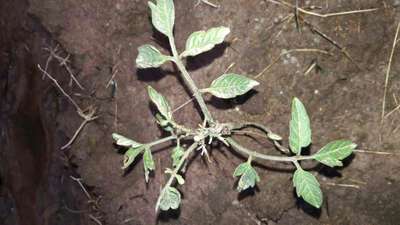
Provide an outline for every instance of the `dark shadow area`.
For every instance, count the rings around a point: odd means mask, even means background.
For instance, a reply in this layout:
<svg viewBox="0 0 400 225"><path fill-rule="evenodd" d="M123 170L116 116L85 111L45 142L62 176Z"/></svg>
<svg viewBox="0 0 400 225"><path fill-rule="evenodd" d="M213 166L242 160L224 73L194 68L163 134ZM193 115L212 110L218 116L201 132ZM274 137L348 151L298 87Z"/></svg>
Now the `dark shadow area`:
<svg viewBox="0 0 400 225"><path fill-rule="evenodd" d="M244 94L231 99L223 99L212 96L212 97L205 102L208 104L209 104L218 109L222 109L225 110L234 108L235 106L244 104L246 101L258 93L259 92L253 89Z"/></svg>
<svg viewBox="0 0 400 225"><path fill-rule="evenodd" d="M186 63L186 67L188 71L193 71L201 68L206 66L210 64L217 58L222 57L226 49L230 46L230 43L226 42L220 43L222 44L217 45L212 49L199 55L192 57L188 57Z"/></svg>
<svg viewBox="0 0 400 225"><path fill-rule="evenodd" d="M160 211L157 218L157 224L170 222L174 221L179 219L181 213L181 209L179 208L175 210L173 210L171 209L167 211Z"/></svg>
<svg viewBox="0 0 400 225"><path fill-rule="evenodd" d="M255 187L251 188L249 188L238 193L237 199L240 201L248 197L252 197L256 195L258 191L259 192L260 191L257 185ZM234 187L237 187L238 180L237 180L234 185Z"/></svg>
<svg viewBox="0 0 400 225"><path fill-rule="evenodd" d="M297 197L296 191L294 189L293 193L295 200L296 198L296 203L297 207L301 209L302 211L311 216L317 219L320 218L321 214L321 209L316 208L311 205L307 203L301 198Z"/></svg>

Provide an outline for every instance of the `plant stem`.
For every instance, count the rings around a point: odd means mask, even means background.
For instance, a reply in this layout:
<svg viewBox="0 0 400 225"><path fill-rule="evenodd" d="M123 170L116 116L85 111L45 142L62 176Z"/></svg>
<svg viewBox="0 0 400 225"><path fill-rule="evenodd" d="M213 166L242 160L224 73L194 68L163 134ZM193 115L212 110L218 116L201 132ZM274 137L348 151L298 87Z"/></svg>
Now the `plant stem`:
<svg viewBox="0 0 400 225"><path fill-rule="evenodd" d="M275 156L263 154L253 150L251 150L243 146L236 142L233 138L229 137L225 139L232 147L233 149L237 150L237 151L253 157L254 158L255 158L272 161L286 162L290 162L295 163L298 161L304 160L308 160L313 159L313 156Z"/></svg>
<svg viewBox="0 0 400 225"><path fill-rule="evenodd" d="M159 139L155 141L145 144L146 145L150 147L160 144L162 144L162 143L178 138L174 135L172 135L161 139Z"/></svg>
<svg viewBox="0 0 400 225"><path fill-rule="evenodd" d="M182 77L188 87L189 87L193 94L196 100L199 105L202 112L206 120L211 123L214 123L214 120L210 112L207 107L205 102L201 95L201 93L197 87L195 83L191 77L183 64L181 59L180 58L176 48L174 39L172 35L169 36L169 41L174 59L174 61L178 68L181 72Z"/></svg>
<svg viewBox="0 0 400 225"><path fill-rule="evenodd" d="M178 173L183 165L184 165L184 163L193 151L197 148L198 144L197 142L194 142L185 152L184 154L175 168L172 173L164 187L161 191L161 192L156 204L156 213L158 210L158 208L162 197L165 191L172 185L175 180L176 176L173 175Z"/></svg>

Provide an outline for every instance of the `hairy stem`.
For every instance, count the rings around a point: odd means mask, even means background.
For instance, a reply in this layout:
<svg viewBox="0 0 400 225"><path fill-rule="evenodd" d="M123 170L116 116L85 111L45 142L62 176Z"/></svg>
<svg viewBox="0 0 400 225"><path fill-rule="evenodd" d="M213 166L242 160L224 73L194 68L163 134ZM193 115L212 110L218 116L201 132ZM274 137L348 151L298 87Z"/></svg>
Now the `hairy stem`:
<svg viewBox="0 0 400 225"><path fill-rule="evenodd" d="M226 138L226 140L232 147L234 149L239 152L252 157L255 158L272 161L287 162L297 163L297 161L314 159L313 158L313 156L275 156L263 154L253 150L251 150L243 146L236 142L233 138L229 137L230 138Z"/></svg>
<svg viewBox="0 0 400 225"><path fill-rule="evenodd" d="M162 197L164 193L173 183L176 179L177 178L173 175L178 173L185 162L193 151L197 148L198 144L199 143L195 142L187 149L177 165L173 171L172 174L165 185L163 189L162 189L156 204L156 211L158 211L158 208Z"/></svg>
<svg viewBox="0 0 400 225"><path fill-rule="evenodd" d="M171 34L171 36L169 36L169 41L174 59L174 61L181 73L183 79L192 92L196 100L199 105L202 112L206 120L211 123L214 123L214 120L210 112L207 107L205 102L199 90L183 64L181 59L180 58L176 48L174 39Z"/></svg>
<svg viewBox="0 0 400 225"><path fill-rule="evenodd" d="M160 139L159 139L155 141L144 144L150 147L160 144L161 144L168 141L173 140L177 138L175 135L173 135Z"/></svg>

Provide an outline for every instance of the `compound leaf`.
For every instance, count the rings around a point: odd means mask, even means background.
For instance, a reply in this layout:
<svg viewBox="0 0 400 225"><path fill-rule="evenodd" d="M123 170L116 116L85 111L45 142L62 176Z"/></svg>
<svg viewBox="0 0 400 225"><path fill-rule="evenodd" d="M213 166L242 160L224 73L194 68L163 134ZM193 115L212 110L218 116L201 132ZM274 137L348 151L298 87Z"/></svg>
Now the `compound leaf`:
<svg viewBox="0 0 400 225"><path fill-rule="evenodd" d="M308 172L300 168L295 171L293 178L293 182L298 197L302 197L306 202L317 208L320 208L323 199L322 194L322 190L321 192L320 186L315 176Z"/></svg>
<svg viewBox="0 0 400 225"><path fill-rule="evenodd" d="M134 161L137 156L143 151L143 147L139 147L135 148L131 147L125 152L124 157L122 169L125 169L129 167Z"/></svg>
<svg viewBox="0 0 400 225"><path fill-rule="evenodd" d="M338 140L329 143L321 149L315 154L312 157L321 163L331 167L339 166L343 166L342 162L340 161L352 154L353 150L355 149L357 145L347 140Z"/></svg>
<svg viewBox="0 0 400 225"><path fill-rule="evenodd" d="M150 86L148 86L148 95L149 95L151 100L157 107L157 108L163 117L168 121L172 120L172 113L171 108L168 102L165 97L158 93L155 89Z"/></svg>
<svg viewBox="0 0 400 225"><path fill-rule="evenodd" d="M225 99L232 98L244 94L260 83L256 81L241 75L231 73L229 74L224 74L212 82L210 87L205 89L200 90L203 92L208 92L217 97Z"/></svg>
<svg viewBox="0 0 400 225"><path fill-rule="evenodd" d="M237 189L239 192L244 190L250 188L254 187L256 183L260 181L260 179L256 171L251 165L249 162L247 162L239 165L235 170L233 175L236 176L234 177L240 176Z"/></svg>
<svg viewBox="0 0 400 225"><path fill-rule="evenodd" d="M143 162L145 173L145 181L148 182L149 180L149 175L150 171L154 170L155 169L155 165L151 152L150 148L146 148L143 155Z"/></svg>
<svg viewBox="0 0 400 225"><path fill-rule="evenodd" d="M169 37L172 37L174 24L175 17L175 13L174 4L173 0L157 0L155 5L153 2L149 1L148 4L151 9L152 24L157 30Z"/></svg>
<svg viewBox="0 0 400 225"><path fill-rule="evenodd" d="M117 145L125 147L129 147L136 148L142 146L142 144L125 137L119 134L113 132L112 137L116 142Z"/></svg>
<svg viewBox="0 0 400 225"><path fill-rule="evenodd" d="M301 154L301 148L306 147L311 144L311 134L310 121L304 106L298 98L294 98L292 104L292 112L290 124L290 129L289 144L291 149L293 153L297 154Z"/></svg>
<svg viewBox="0 0 400 225"><path fill-rule="evenodd" d="M136 63L138 68L147 68L158 67L168 60L170 60L170 57L162 54L161 53L157 48L151 45L147 44L146 45L140 46L138 49L138 55L136 59Z"/></svg>
<svg viewBox="0 0 400 225"><path fill-rule="evenodd" d="M205 31L204 30L195 32L191 34L186 42L186 47L185 51L181 54L182 57L193 56L195 56L207 51L211 50L214 46L223 42L226 36L230 33L230 29L226 27L215 27Z"/></svg>

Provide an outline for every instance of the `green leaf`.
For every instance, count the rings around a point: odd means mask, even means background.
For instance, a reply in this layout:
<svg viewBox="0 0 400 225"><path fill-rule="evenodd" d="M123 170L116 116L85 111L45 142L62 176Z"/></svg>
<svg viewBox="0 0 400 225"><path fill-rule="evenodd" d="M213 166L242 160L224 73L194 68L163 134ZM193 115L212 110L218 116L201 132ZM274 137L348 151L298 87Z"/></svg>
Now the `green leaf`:
<svg viewBox="0 0 400 225"><path fill-rule="evenodd" d="M294 98L292 104L292 112L290 124L290 129L289 144L291 149L293 153L300 155L301 153L301 148L306 147L311 144L311 134L310 121L304 106L298 98Z"/></svg>
<svg viewBox="0 0 400 225"><path fill-rule="evenodd" d="M182 147L178 146L176 147L172 150L172 154L171 157L173 161L173 167L176 167L179 163L181 159L184 154L184 149Z"/></svg>
<svg viewBox="0 0 400 225"><path fill-rule="evenodd" d="M174 24L175 17L175 13L174 4L173 0L157 0L155 5L154 3L149 1L148 4L151 9L152 24L157 30L169 37L172 37Z"/></svg>
<svg viewBox="0 0 400 225"><path fill-rule="evenodd" d="M340 161L352 154L353 150L355 149L357 145L347 140L338 140L329 143L321 149L315 154L312 157L321 163L331 167L339 166L343 166L342 162Z"/></svg>
<svg viewBox="0 0 400 225"><path fill-rule="evenodd" d="M153 159L152 156L150 148L146 148L143 155L143 162L145 173L145 180L147 183L149 179L149 175L150 171L154 170L155 168L155 164Z"/></svg>
<svg viewBox="0 0 400 225"><path fill-rule="evenodd" d="M170 57L164 55L152 45L146 44L147 45L140 46L138 49L138 55L136 60L136 64L138 68L147 68L158 67L160 66L168 60L170 60Z"/></svg>
<svg viewBox="0 0 400 225"><path fill-rule="evenodd" d="M181 195L179 191L176 188L172 187L167 187L166 190L165 188L159 197L159 198L157 202L156 209L160 208L161 210L166 211L170 209L178 209L181 201Z"/></svg>
<svg viewBox="0 0 400 225"><path fill-rule="evenodd" d="M257 81L253 80L242 75L235 74L231 73L232 74L224 74L218 78L214 80L209 88L203 89L200 91L204 92L208 92L217 97L225 99L232 98L244 94L259 84Z"/></svg>
<svg viewBox="0 0 400 225"><path fill-rule="evenodd" d="M116 144L120 146L136 148L142 146L142 144L125 137L119 134L113 132L112 137L116 142Z"/></svg>
<svg viewBox="0 0 400 225"><path fill-rule="evenodd" d="M233 175L236 176L234 177L240 176L237 189L239 192L249 188L253 188L254 187L256 183L260 181L260 179L256 171L251 165L249 162L247 162L239 165L235 170Z"/></svg>
<svg viewBox="0 0 400 225"><path fill-rule="evenodd" d="M173 128L169 121L164 118L161 114L157 113L156 116L157 123L159 124L161 128L168 132L174 131L173 130Z"/></svg>
<svg viewBox="0 0 400 225"><path fill-rule="evenodd" d="M122 169L125 169L129 167L134 161L137 156L142 152L143 148L143 147L134 148L130 147L125 153L124 156L123 165Z"/></svg>
<svg viewBox="0 0 400 225"><path fill-rule="evenodd" d="M168 121L172 120L172 113L171 108L168 102L165 97L158 93L155 89L150 86L148 86L148 94L151 100L157 107L157 108L163 117Z"/></svg>
<svg viewBox="0 0 400 225"><path fill-rule="evenodd" d="M294 187L296 188L296 192L298 197L302 197L306 202L319 209L321 205L323 200L322 193L320 186L315 176L308 172L300 168L295 171L293 178Z"/></svg>
<svg viewBox="0 0 400 225"><path fill-rule="evenodd" d="M226 36L230 33L230 29L226 27L215 27L205 31L204 30L195 32L191 34L186 42L186 47L185 51L181 54L182 57L191 56L195 56L207 51L211 50L214 46L223 42Z"/></svg>

